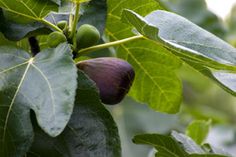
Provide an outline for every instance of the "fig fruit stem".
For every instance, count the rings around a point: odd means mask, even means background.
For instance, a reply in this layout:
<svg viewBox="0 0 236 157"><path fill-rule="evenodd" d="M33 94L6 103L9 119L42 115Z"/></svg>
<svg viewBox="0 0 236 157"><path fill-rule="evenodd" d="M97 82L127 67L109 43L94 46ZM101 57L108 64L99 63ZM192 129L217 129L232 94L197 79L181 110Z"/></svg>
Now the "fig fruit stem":
<svg viewBox="0 0 236 157"><path fill-rule="evenodd" d="M144 39L146 38L142 35L137 35L139 36L135 36L127 38L120 40L115 41L103 44L93 46L79 50L78 55L79 56L81 56L90 52L96 51L102 49L108 48L110 47L119 45L129 42L140 39Z"/></svg>
<svg viewBox="0 0 236 157"><path fill-rule="evenodd" d="M80 2L75 3L76 6L75 7L76 10L75 11L74 19L73 20L71 32L69 38L72 39L73 39L74 36L76 31L77 25L78 22L80 17L80 12L79 14L80 10Z"/></svg>
<svg viewBox="0 0 236 157"><path fill-rule="evenodd" d="M63 33L63 31L58 27L52 23L44 19L42 19L41 22L49 26L55 30L60 32Z"/></svg>

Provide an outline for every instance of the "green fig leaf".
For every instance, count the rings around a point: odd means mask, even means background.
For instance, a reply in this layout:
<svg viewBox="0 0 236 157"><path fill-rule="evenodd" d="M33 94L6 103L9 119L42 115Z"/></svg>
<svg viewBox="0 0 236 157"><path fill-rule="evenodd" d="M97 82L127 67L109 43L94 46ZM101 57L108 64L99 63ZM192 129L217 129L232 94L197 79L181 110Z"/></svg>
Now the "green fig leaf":
<svg viewBox="0 0 236 157"><path fill-rule="evenodd" d="M0 0L0 20L2 21L0 25L0 30L5 36L6 37L11 40L19 40L27 36L31 35L45 34L50 33L50 29L48 28L43 24L48 23L50 23L48 21L44 19L51 11L57 11L58 9L58 5L48 0L44 1L40 0L28 0L27 2L22 0L17 1L13 0Z"/></svg>
<svg viewBox="0 0 236 157"><path fill-rule="evenodd" d="M35 21L44 22L43 18L50 12L53 11L57 11L58 9L58 5L48 0L26 0L28 1L20 0L0 0L0 7L6 11L11 15L10 17L12 21L14 21L18 23L22 23L29 22L26 20L31 20Z"/></svg>
<svg viewBox="0 0 236 157"><path fill-rule="evenodd" d="M79 27L84 24L89 24L94 26L99 30L100 34L103 34L104 28L105 30L105 25L107 17L107 0L92 0L86 5L84 5L83 9L84 11L82 15L81 16L80 20L78 24L78 28Z"/></svg>
<svg viewBox="0 0 236 157"><path fill-rule="evenodd" d="M181 147L178 143L178 142L173 139L172 137L158 134L144 134L140 135L137 135L133 138L133 142L136 144L145 144L150 145L154 147L159 151L159 149L160 149L162 153L164 149L165 150L167 151L165 153L167 152L175 155L175 157L186 157L187 155L187 153L183 151Z"/></svg>
<svg viewBox="0 0 236 157"><path fill-rule="evenodd" d="M66 1L64 0L50 0L60 6L62 2L62 1Z"/></svg>
<svg viewBox="0 0 236 157"><path fill-rule="evenodd" d="M0 10L0 22L1 20L0 27L0 32L2 32L7 39L14 41L18 41L24 38L25 37L29 36L38 35L47 34L51 32L51 30L45 27L45 25L39 22L35 22L26 24L21 24L11 21L4 17L2 10L1 8Z"/></svg>
<svg viewBox="0 0 236 157"><path fill-rule="evenodd" d="M82 71L78 71L78 82L77 95L75 103L75 107L71 118L66 128L61 135L55 138L50 137L41 131L39 127L36 127L36 135L32 146L28 154L29 157L43 156L58 157L62 156L65 157L76 157L80 156L83 157L87 156L92 157L120 157L121 155L120 144L118 132L116 125L110 114L104 107L100 101L97 89L95 83L88 78Z"/></svg>
<svg viewBox="0 0 236 157"><path fill-rule="evenodd" d="M140 33L151 40L155 41L159 45L161 45L180 58L202 73L218 83L222 88L234 95L235 95L236 89L234 84L235 76L234 72L236 68L236 52L235 48L230 45L212 34L206 31L182 17L172 13L164 11L159 10L153 12L144 18L134 12L126 9L123 13L123 20L134 25Z"/></svg>
<svg viewBox="0 0 236 157"><path fill-rule="evenodd" d="M187 135L193 139L197 144L201 145L205 140L209 132L211 124L211 121L196 120L194 121L190 124L188 126L186 131L186 135Z"/></svg>
<svg viewBox="0 0 236 157"><path fill-rule="evenodd" d="M3 45L12 45L12 46L16 45L16 42L10 41L4 37L4 36L0 31L0 43L1 47Z"/></svg>
<svg viewBox="0 0 236 157"><path fill-rule="evenodd" d="M226 28L224 25L223 20L218 17L218 16L208 9L208 8L207 4L205 0L190 0L192 1L186 0L174 0L176 1L170 0L158 0L158 1L165 9L165 10L176 13L186 18L192 22L203 28L221 38L224 38L226 34Z"/></svg>
<svg viewBox="0 0 236 157"><path fill-rule="evenodd" d="M182 87L181 83L179 79L175 74L175 70L180 67L181 63L177 58L170 53L164 48L157 45L153 42L146 40L141 39L130 43L122 44L115 49L118 57L128 61L133 67L136 73L136 76L129 95L139 102L146 103L153 109L160 112L172 113L176 113L179 111L180 105L182 98ZM143 15L147 14L153 10L160 8L157 2L152 0L143 1L139 1L139 3L135 3L131 0L123 1L119 3L115 0L108 0L108 18L107 22L106 33L110 40L113 41L123 39L134 35L131 31L133 28L121 22L121 14L123 8L128 8L136 10Z"/></svg>
<svg viewBox="0 0 236 157"><path fill-rule="evenodd" d="M212 152L208 152L203 150L200 145L198 145L189 137L179 133L173 131L171 135L151 134L145 134L137 135L133 138L133 142L136 144L143 144L152 146L157 150L156 157L171 157L169 156L178 157L233 157L230 155L225 155Z"/></svg>
<svg viewBox="0 0 236 157"><path fill-rule="evenodd" d="M0 8L0 32L2 32L7 39L11 40L18 41L26 37L31 36L49 34L52 30L53 29L46 25L45 26L45 22L49 22L57 26L57 22L62 21L62 20L69 21L69 19L70 13L66 12L49 12L52 11L57 11L58 6L51 2L47 2L49 3L45 6L50 10L44 10L45 14L45 16L40 16L37 20L33 17L22 18L21 17L19 22L16 17L15 19L15 14L8 14L8 17L4 16L4 15ZM99 1L93 0L88 4L84 4L83 7L83 13L78 24L78 27L83 24L90 24L96 26L96 27L102 35L105 27L106 16L107 14L107 9L106 0L101 0ZM37 10L38 9L34 9L31 11L36 12ZM33 21L31 20L26 20L29 19L33 19ZM6 9L2 8L5 10L8 10ZM25 14L22 15L26 16ZM49 6L47 5L50 4Z"/></svg>
<svg viewBox="0 0 236 157"><path fill-rule="evenodd" d="M236 70L236 50L230 45L214 35L208 32L184 18L178 15L166 11L160 10L155 11L148 15L144 18L136 13L130 10L124 10L123 15L123 21L131 24L136 27L139 33L165 47L175 54L182 58L196 62L215 69L228 70Z"/></svg>
<svg viewBox="0 0 236 157"><path fill-rule="evenodd" d="M184 61L198 71L204 75L208 77L223 89L229 93L235 96L236 96L236 88L235 84L236 78L236 74L231 72L232 71L217 70L213 70L209 68L194 62L191 62L193 61L183 59Z"/></svg>
<svg viewBox="0 0 236 157"><path fill-rule="evenodd" d="M76 91L77 80L77 69L72 59L71 50L69 45L64 43L53 49L46 49L39 53L35 57L31 57L26 51L12 47L2 46L0 48L0 127L0 156L8 157L12 156L21 157L26 153L31 144L33 136L33 132L29 113L31 109L36 113L37 120L41 128L48 134L55 137L63 131L71 116L74 104L74 99Z"/></svg>

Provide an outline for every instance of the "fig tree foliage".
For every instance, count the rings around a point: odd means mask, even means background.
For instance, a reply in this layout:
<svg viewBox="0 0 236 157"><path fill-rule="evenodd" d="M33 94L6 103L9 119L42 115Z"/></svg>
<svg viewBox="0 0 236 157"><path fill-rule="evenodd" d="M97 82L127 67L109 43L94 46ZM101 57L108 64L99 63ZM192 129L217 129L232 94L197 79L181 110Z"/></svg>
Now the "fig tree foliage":
<svg viewBox="0 0 236 157"><path fill-rule="evenodd" d="M41 157L45 156L56 157L76 157L80 156L97 157L121 157L121 151L120 140L116 124L103 104L119 104L127 95L136 101L147 105L155 111L170 114L174 114L179 112L182 100L182 86L181 81L175 72L184 63L188 64L217 83L222 88L233 95L236 95L236 74L236 49L226 42L183 17L173 13L162 7L157 0L144 0L140 1L126 0L119 1L115 0L26 0L0 0L0 149L0 157ZM148 144L154 146L157 150L157 156L167 156L186 157L205 156L218 157L227 155L216 152L206 152L192 141L195 151L188 151L188 144L184 140L189 138L174 132L169 136L157 134L148 134L136 136L133 141L138 144ZM196 143L202 143L205 135ZM99 54L108 55L98 59ZM94 59L89 55L96 54ZM161 143L162 139L166 144Z"/></svg>

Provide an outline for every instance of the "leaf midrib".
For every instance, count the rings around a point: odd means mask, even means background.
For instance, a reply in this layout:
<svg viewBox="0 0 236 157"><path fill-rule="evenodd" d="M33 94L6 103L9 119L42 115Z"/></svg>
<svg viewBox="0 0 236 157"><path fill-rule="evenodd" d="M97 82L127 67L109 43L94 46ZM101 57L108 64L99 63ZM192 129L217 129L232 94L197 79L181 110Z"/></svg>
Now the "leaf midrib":
<svg viewBox="0 0 236 157"><path fill-rule="evenodd" d="M16 98L24 81L26 77L27 73L29 70L31 66L37 70L42 76L46 82L50 92L50 95L52 102L53 117L55 117L55 102L51 86L49 81L43 73L37 66L33 64L34 58L30 58L27 62L22 63L15 66L7 69L3 71L0 71L0 74L3 73L7 72L14 69L18 68L23 65L28 64L23 74L16 91L14 94L14 95L8 109L6 118L4 122L5 122L3 129L3 143L5 142L5 138L7 130L8 123L10 114L11 114L12 108L14 104Z"/></svg>
<svg viewBox="0 0 236 157"><path fill-rule="evenodd" d="M25 62L20 64L18 64L5 70L1 71L0 70L0 74L4 73L19 67L24 65L28 63L30 61Z"/></svg>
<svg viewBox="0 0 236 157"><path fill-rule="evenodd" d="M16 97L18 94L21 87L23 83L27 73L30 67L30 66L32 63L34 59L35 58L30 58L32 59L29 59L27 63L28 63L28 64L23 74L18 86L17 85L17 89L15 93L9 106L9 108L7 112L6 118L4 122L5 122L3 129L3 143L5 143L5 139L8 123L10 114L15 101Z"/></svg>

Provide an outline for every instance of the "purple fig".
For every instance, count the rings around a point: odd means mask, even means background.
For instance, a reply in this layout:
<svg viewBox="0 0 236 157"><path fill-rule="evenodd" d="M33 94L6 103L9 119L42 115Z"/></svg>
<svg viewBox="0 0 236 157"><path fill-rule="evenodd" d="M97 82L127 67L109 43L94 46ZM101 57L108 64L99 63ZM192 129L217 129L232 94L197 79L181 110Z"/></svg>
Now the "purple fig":
<svg viewBox="0 0 236 157"><path fill-rule="evenodd" d="M82 61L77 64L77 67L82 70L86 74L95 82L98 88L100 93L100 97L101 101L105 104L116 104L120 102L128 92L131 86L135 76L135 73L131 65L127 62L123 60L115 58L109 57L105 57L103 58L99 58Z"/></svg>

